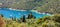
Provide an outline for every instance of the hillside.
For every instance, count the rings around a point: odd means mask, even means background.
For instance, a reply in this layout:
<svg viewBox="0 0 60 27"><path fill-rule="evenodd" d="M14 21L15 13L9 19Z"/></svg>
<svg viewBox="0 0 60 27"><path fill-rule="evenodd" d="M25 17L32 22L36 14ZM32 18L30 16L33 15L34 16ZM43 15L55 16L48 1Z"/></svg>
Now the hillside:
<svg viewBox="0 0 60 27"><path fill-rule="evenodd" d="M60 1L58 0L53 0L51 1L50 1L44 5L43 4L40 8L42 12L54 13L60 13L60 7L59 9L60 5ZM41 11L39 9L39 8L37 10Z"/></svg>
<svg viewBox="0 0 60 27"><path fill-rule="evenodd" d="M47 17L39 18L39 19L31 18L32 16L29 16L30 18L27 19L24 19L25 17L23 16L22 19L19 19L19 20L18 19L14 19L12 18L12 19L7 19L1 16L0 16L0 27L60 27L60 14L55 14L54 16L47 16ZM23 20L24 19L24 20ZM2 22L2 23L1 23Z"/></svg>
<svg viewBox="0 0 60 27"><path fill-rule="evenodd" d="M18 9L34 9L40 11L38 12L42 12L55 13L60 13L60 7L59 9L60 5L60 0L0 0L0 3L4 4L0 7L6 7Z"/></svg>

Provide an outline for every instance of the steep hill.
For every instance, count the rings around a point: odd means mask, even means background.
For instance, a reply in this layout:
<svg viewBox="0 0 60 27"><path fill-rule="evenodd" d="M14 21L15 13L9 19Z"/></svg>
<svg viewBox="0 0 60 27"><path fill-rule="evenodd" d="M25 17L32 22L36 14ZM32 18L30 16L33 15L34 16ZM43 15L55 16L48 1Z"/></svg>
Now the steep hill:
<svg viewBox="0 0 60 27"><path fill-rule="evenodd" d="M42 12L55 13L60 13L60 0L0 0L1 2L0 3L4 4L2 6L2 7L6 7L19 9L34 9L40 11L38 12Z"/></svg>

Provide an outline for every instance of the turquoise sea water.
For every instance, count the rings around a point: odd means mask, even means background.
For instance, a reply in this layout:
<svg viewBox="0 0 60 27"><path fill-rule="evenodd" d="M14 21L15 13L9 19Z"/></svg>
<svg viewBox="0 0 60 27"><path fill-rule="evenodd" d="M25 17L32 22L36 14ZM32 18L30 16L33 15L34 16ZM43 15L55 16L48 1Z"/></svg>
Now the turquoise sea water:
<svg viewBox="0 0 60 27"><path fill-rule="evenodd" d="M30 12L31 13L37 18L41 18L45 16L49 16L51 14L45 13L39 13L38 11L34 10L17 10L13 9L13 10L10 8L0 8L0 14L3 14L5 16L3 17L10 18L12 17L21 18L24 14L26 18Z"/></svg>

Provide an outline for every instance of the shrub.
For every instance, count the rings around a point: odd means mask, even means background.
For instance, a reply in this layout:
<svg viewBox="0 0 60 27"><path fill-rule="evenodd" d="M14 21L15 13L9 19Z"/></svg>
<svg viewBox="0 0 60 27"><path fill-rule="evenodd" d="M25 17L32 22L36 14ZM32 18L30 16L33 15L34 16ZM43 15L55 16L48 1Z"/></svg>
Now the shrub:
<svg viewBox="0 0 60 27"><path fill-rule="evenodd" d="M52 16L52 19L55 21L60 23L60 14Z"/></svg>

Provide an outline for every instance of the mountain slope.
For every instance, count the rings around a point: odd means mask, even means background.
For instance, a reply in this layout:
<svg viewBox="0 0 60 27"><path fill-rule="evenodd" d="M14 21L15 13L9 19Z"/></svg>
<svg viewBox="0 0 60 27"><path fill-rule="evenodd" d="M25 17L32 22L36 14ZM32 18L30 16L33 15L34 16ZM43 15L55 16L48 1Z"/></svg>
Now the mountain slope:
<svg viewBox="0 0 60 27"><path fill-rule="evenodd" d="M1 2L0 3L3 3L2 7L6 7L18 9L34 9L40 11L38 12L42 12L55 13L60 13L60 7L59 9L60 5L60 0L3 0L5 1L0 0Z"/></svg>

